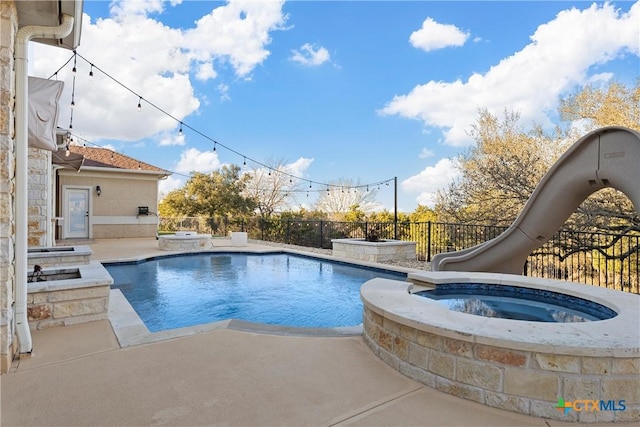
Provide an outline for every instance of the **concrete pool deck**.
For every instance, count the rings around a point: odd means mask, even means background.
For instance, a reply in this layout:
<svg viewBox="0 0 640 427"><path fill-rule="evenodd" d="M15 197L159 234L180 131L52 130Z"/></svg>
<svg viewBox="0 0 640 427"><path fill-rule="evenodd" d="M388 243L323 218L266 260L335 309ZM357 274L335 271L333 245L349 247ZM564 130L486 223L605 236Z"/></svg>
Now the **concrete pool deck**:
<svg viewBox="0 0 640 427"><path fill-rule="evenodd" d="M576 424L521 415L492 408L439 392L404 376L387 365L371 352L361 336L337 337L310 337L274 335L228 329L219 329L121 348L110 322L105 320L86 324L33 331L34 350L32 355L15 363L9 373L0 377L1 399L0 424L4 426L52 426L89 425L118 426L165 425L300 426L333 425L394 426L559 426ZM90 242L93 260L128 260L168 253L159 249L156 239L106 239ZM213 241L222 250L274 250L270 247L250 244L242 248L233 248L230 241ZM605 426L611 423L596 423L589 426Z"/></svg>

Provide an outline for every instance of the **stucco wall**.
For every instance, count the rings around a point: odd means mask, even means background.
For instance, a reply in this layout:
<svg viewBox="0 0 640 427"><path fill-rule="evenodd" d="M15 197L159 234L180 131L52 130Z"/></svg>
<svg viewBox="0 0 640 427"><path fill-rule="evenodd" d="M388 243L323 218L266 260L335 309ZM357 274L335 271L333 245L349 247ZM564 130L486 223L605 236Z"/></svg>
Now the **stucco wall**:
<svg viewBox="0 0 640 427"><path fill-rule="evenodd" d="M14 318L12 306L14 298L13 294L15 278L15 242L13 237L15 228L14 211L15 154L14 149L14 111L15 79L13 70L14 42L17 31L17 14L14 2L9 0L0 0L0 364L1 372L7 372L14 349Z"/></svg>
<svg viewBox="0 0 640 427"><path fill-rule="evenodd" d="M57 212L62 216L64 199L63 195L65 187L74 186L90 188L90 221L91 237L95 239L106 238L139 237L155 237L157 232L157 216L153 214L146 216L138 216L138 206L147 206L150 212L157 213L158 183L157 175L117 172L85 171L78 173L74 171L60 170L58 180L58 205ZM101 189L101 196L97 195L95 190L98 185Z"/></svg>

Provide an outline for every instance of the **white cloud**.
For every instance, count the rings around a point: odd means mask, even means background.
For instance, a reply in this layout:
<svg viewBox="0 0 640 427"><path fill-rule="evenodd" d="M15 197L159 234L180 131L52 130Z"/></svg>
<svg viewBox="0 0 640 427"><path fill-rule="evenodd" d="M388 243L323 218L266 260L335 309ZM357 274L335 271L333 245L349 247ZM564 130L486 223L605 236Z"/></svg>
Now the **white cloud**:
<svg viewBox="0 0 640 427"><path fill-rule="evenodd" d="M472 143L466 131L476 121L478 108L485 108L497 115L506 109L519 112L523 121L533 121L546 125L550 125L549 111L556 111L558 96L590 81L589 72L591 68L623 55L640 55L639 38L640 2L634 4L628 13L623 14L608 3L599 6L595 4L584 10L572 9L559 13L555 19L538 27L527 46L493 66L485 74L475 73L465 81L441 82L431 81L415 87L408 94L395 96L379 113L385 115L398 115L423 121L425 126L439 128L445 134L445 143L454 146L463 146Z"/></svg>
<svg viewBox="0 0 640 427"><path fill-rule="evenodd" d="M196 28L185 31L184 38L185 43L197 62L212 64L216 61L229 62L239 77L247 77L255 67L260 64L269 56L270 52L264 47L271 42L270 31L283 30L288 17L282 13L283 0L258 1L246 0L230 0L227 4L216 8L209 14L199 19L196 23Z"/></svg>
<svg viewBox="0 0 640 427"><path fill-rule="evenodd" d="M305 43L305 44L301 46L300 50L292 50L293 56L292 54L291 60L306 66L317 66L329 61L330 61L330 55L327 49L323 47L315 47L309 43Z"/></svg>
<svg viewBox="0 0 640 427"><path fill-rule="evenodd" d="M440 160L433 166L428 166L418 174L408 178L401 182L401 188L404 192L412 194L418 193L416 200L419 204L434 208L435 198L435 193L439 190L446 188L449 184L457 179L460 175L459 171L456 167L456 161L446 158Z"/></svg>
<svg viewBox="0 0 640 427"><path fill-rule="evenodd" d="M93 78L89 78L90 65L78 57L74 99L73 128L91 140L115 139L123 141L133 141L154 136L158 143L168 144L163 132L175 130L179 121L196 112L200 106L200 100L196 97L192 78L204 80L220 77L216 67L230 64L231 78L249 78L251 72L269 56L270 32L282 29L287 17L282 11L283 1L269 1L231 0L213 9L211 13L198 20L193 28L185 29L168 27L153 16L165 12L164 7L172 7L180 1L164 2L157 0L121 0L111 4L111 18L93 20L86 13L83 17L82 42L77 52L94 64ZM32 42L31 75L48 78L71 56L69 51ZM64 107L70 104L73 78L70 65L60 71L57 78L65 81L65 89L61 98L60 126L66 128L70 122L70 109ZM136 114L136 107L141 96L142 110ZM152 104L165 111L158 111Z"/></svg>
<svg viewBox="0 0 640 427"><path fill-rule="evenodd" d="M184 133L181 135L175 132L167 132L157 138L159 146L180 146L185 145L186 141Z"/></svg>
<svg viewBox="0 0 640 427"><path fill-rule="evenodd" d="M285 165L284 170L288 173L298 177L303 177L310 166L314 160L313 158L301 158L292 163Z"/></svg>
<svg viewBox="0 0 640 427"><path fill-rule="evenodd" d="M171 191L177 189L181 187L185 184L185 180L181 178L172 176L168 176L168 177L164 179L159 181L159 188L158 186L159 198L161 199L165 196Z"/></svg>
<svg viewBox="0 0 640 427"><path fill-rule="evenodd" d="M231 99L228 93L229 91L229 86L225 84L218 84L217 89L220 94L220 101L223 102L229 101Z"/></svg>
<svg viewBox="0 0 640 427"><path fill-rule="evenodd" d="M176 172L188 174L194 172L208 173L220 168L222 164L219 160L217 152L210 151L202 152L195 148L189 148L181 153L180 158L173 169Z"/></svg>
<svg viewBox="0 0 640 427"><path fill-rule="evenodd" d="M426 51L430 51L453 46L463 46L470 34L464 32L453 25L449 24L441 24L435 21L431 17L424 20L420 30L414 31L410 36L410 43L415 47Z"/></svg>
<svg viewBox="0 0 640 427"><path fill-rule="evenodd" d="M431 157L435 155L434 151L430 150L425 147L424 149L423 147L418 157L423 159L426 158Z"/></svg>

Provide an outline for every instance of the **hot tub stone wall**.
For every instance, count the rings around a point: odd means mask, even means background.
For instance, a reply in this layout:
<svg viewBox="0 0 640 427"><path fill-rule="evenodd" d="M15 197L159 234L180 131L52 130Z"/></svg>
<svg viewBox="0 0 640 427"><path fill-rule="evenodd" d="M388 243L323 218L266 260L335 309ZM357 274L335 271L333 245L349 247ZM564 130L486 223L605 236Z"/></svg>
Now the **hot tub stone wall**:
<svg viewBox="0 0 640 427"><path fill-rule="evenodd" d="M460 339L448 338L423 331L395 322L365 307L363 323L365 341L375 354L392 367L407 376L437 390L493 407L529 415L565 421L596 422L640 420L640 358L608 357L577 357L507 349L471 342L461 334ZM581 399L593 401L614 400L619 410L618 400L625 400L626 410L584 411L570 410L567 414L555 408L560 397L568 401Z"/></svg>
<svg viewBox="0 0 640 427"><path fill-rule="evenodd" d="M206 235L193 235L179 236L175 235L159 236L159 249L170 251L195 251L209 249L212 247L212 240L210 235Z"/></svg>

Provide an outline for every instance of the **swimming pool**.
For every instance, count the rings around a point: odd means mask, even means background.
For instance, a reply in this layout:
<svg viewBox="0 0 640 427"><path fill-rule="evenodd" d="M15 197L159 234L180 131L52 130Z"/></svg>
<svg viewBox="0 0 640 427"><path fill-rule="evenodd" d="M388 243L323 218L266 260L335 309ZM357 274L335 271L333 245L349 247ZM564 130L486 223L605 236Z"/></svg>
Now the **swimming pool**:
<svg viewBox="0 0 640 427"><path fill-rule="evenodd" d="M112 287L121 291L151 332L155 332L230 319L293 327L329 328L358 325L362 323L362 304L359 293L362 284L375 277L405 280L406 274L284 253L268 254L228 253L202 253L176 256L160 257L141 262L104 264L114 281Z"/></svg>

